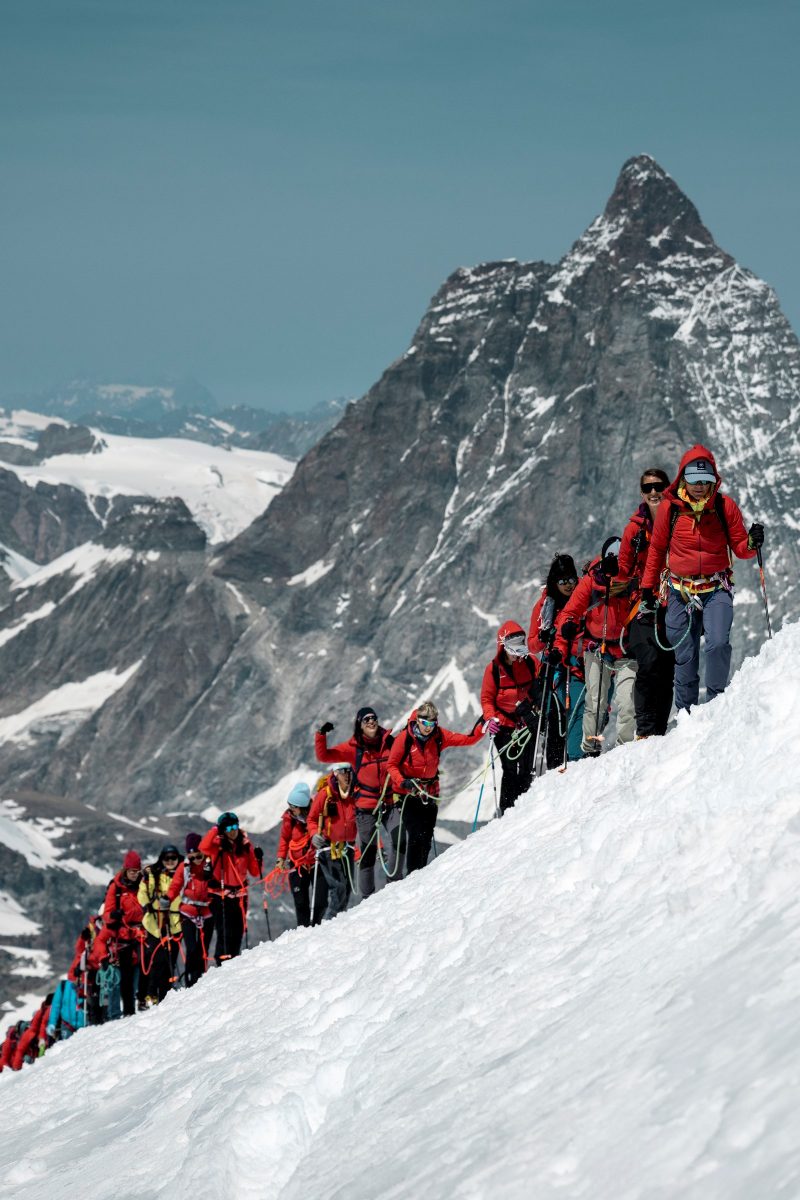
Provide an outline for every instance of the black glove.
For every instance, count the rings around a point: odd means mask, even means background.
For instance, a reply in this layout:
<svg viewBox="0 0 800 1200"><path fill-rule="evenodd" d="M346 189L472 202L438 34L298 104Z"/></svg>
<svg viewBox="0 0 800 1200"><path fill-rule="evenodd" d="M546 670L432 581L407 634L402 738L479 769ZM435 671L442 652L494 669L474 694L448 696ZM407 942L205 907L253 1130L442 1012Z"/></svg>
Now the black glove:
<svg viewBox="0 0 800 1200"><path fill-rule="evenodd" d="M264 853L262 847L254 847L254 855L260 867L262 866L263 862Z"/></svg>
<svg viewBox="0 0 800 1200"><path fill-rule="evenodd" d="M106 923L110 929L115 930L119 929L123 918L123 910L119 908L113 910L108 914Z"/></svg>
<svg viewBox="0 0 800 1200"><path fill-rule="evenodd" d="M557 667L562 664L563 658L561 651L554 647L549 650L546 656L546 662L552 667Z"/></svg>
<svg viewBox="0 0 800 1200"><path fill-rule="evenodd" d="M619 572L619 565L617 556L614 554L607 554L602 558L600 566L602 574L609 580L617 576Z"/></svg>
<svg viewBox="0 0 800 1200"><path fill-rule="evenodd" d="M552 645L556 636L556 631L555 626L550 626L548 629L540 631L540 639L545 647L549 649Z"/></svg>
<svg viewBox="0 0 800 1200"><path fill-rule="evenodd" d="M752 524L748 532L748 543L749 547L754 549L759 548L764 544L764 526L757 522Z"/></svg>
<svg viewBox="0 0 800 1200"><path fill-rule="evenodd" d="M637 618L642 624L654 626L657 608L653 588L644 588L641 592L640 601Z"/></svg>
<svg viewBox="0 0 800 1200"><path fill-rule="evenodd" d="M318 732L322 735L326 735L330 732L334 730L335 727L333 723L327 721L319 728Z"/></svg>
<svg viewBox="0 0 800 1200"><path fill-rule="evenodd" d="M560 631L562 638L569 644L574 640L578 631L578 623L572 619L567 619L561 626Z"/></svg>

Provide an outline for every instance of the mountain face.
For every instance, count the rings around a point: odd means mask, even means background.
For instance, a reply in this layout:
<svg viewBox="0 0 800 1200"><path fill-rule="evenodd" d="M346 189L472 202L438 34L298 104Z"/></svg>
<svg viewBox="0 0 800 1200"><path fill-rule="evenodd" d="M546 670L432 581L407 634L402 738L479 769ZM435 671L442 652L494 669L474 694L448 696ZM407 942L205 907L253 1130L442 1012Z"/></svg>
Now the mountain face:
<svg viewBox="0 0 800 1200"><path fill-rule="evenodd" d="M501 262L455 271L434 297L407 352L304 458L264 514L211 557L197 546L106 544L76 592L73 568L20 584L0 618L10 649L0 662L8 687L0 716L34 715L0 745L0 767L8 784L142 813L238 804L312 758L312 727L329 716L344 738L358 704L370 701L390 724L427 693L439 701L445 723L465 729L477 715L480 680L501 620L512 616L525 625L554 552L569 551L582 563L621 527L638 503L638 475L654 464L673 474L684 447L701 440L713 447L725 484L750 519L763 520L773 622L798 613L798 384L798 344L771 290L716 246L693 205L654 160L642 155L625 163L607 207L558 264ZM38 716L66 684L107 672L119 683L89 715L59 723ZM763 616L754 565L737 566L736 656L763 638ZM474 759L454 752L445 766L444 806Z"/></svg>

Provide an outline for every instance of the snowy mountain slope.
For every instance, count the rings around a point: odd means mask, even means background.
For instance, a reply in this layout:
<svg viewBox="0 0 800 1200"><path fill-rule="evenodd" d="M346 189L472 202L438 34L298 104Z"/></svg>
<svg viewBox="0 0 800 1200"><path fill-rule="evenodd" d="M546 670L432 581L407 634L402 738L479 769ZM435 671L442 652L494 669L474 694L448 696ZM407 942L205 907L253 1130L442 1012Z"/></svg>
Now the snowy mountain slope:
<svg viewBox="0 0 800 1200"><path fill-rule="evenodd" d="M552 1198L730 1200L797 1195L800 1190L796 1088L800 1059L797 1037L800 834L800 686L784 667L800 653L800 627L793 624L744 665L725 696L681 719L669 737L632 745L540 780L518 810L485 828L430 867L320 930L301 930L246 954L190 992L172 994L159 1009L131 1021L82 1033L18 1075L0 1077L0 1113L7 1131L0 1153L1 1192L20 1200L155 1195L301 1200L310 1197L457 1197Z"/></svg>
<svg viewBox="0 0 800 1200"><path fill-rule="evenodd" d="M294 465L290 460L264 451L228 448L185 439L128 437L92 430L100 451L89 454L61 454L32 466L7 465L27 486L66 484L85 493L92 503L98 496L107 499L118 495L166 497L180 496L212 543L229 540L259 515L290 478ZM21 412L8 415L0 424L2 437L31 446L30 433L41 429L42 419L36 414Z"/></svg>

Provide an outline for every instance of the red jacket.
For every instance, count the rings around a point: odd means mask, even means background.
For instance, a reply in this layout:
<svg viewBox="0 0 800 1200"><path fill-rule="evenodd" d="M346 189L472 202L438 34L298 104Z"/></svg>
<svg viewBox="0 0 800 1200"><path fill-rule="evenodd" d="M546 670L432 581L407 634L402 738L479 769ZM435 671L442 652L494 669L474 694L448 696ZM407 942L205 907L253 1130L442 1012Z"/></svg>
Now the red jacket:
<svg viewBox="0 0 800 1200"><path fill-rule="evenodd" d="M508 621L498 630L498 652L485 669L480 694L481 705L484 721L495 717L503 727L513 728L522 723L516 712L517 703L533 698L533 687L536 677L536 664L532 657L507 659L502 644L503 637L518 633L524 637L524 630L516 622Z"/></svg>
<svg viewBox="0 0 800 1200"><path fill-rule="evenodd" d="M122 941L136 940L140 935L139 931L141 924L143 911L138 899L139 879L132 883L126 880L124 868L112 880L108 886L104 902L103 913L104 928L114 933ZM121 917L116 917L112 914L121 911Z"/></svg>
<svg viewBox="0 0 800 1200"><path fill-rule="evenodd" d="M13 1069L12 1064L16 1047L19 1039L24 1035L25 1029L20 1034L20 1026L27 1028L27 1022L18 1022L8 1027L2 1046L2 1051L0 1054L0 1071L7 1069Z"/></svg>
<svg viewBox="0 0 800 1200"><path fill-rule="evenodd" d="M310 843L311 835L307 819L299 819L288 808L283 815L282 820L277 851L277 857L284 860L288 860L296 870L309 869L314 866L316 851Z"/></svg>
<svg viewBox="0 0 800 1200"><path fill-rule="evenodd" d="M213 890L219 890L220 886L237 889L246 888L248 873L256 878L261 875L259 863L255 855L253 846L244 831L239 830L236 840L232 843L226 838L222 838L216 827L211 827L200 841L199 850L211 859L211 886Z"/></svg>
<svg viewBox="0 0 800 1200"><path fill-rule="evenodd" d="M427 794L439 796L439 782L438 775L440 754L444 749L454 746L466 746L476 744L484 734L479 726L471 735L450 731L439 725L428 739L423 740L414 733L415 709L405 728L395 739L389 758L389 773L394 792L403 793L414 790L407 787L407 781L412 778L421 781Z"/></svg>
<svg viewBox="0 0 800 1200"><path fill-rule="evenodd" d="M583 642L584 650L597 650L602 642L604 622L606 622L605 607L606 581L600 570L600 560L599 555L590 565L588 572L583 576L556 620L557 634L554 647L566 658L567 646L561 630L567 620L584 625ZM627 582L612 580L606 627L606 650L614 659L622 656L619 640L630 614L631 606Z"/></svg>
<svg viewBox="0 0 800 1200"><path fill-rule="evenodd" d="M183 896L179 909L179 913L196 920L205 919L211 915L210 905L211 897L210 893L211 873L208 859L201 863L191 862L181 862L176 870L166 895L171 902L182 892Z"/></svg>
<svg viewBox="0 0 800 1200"><path fill-rule="evenodd" d="M738 558L747 559L755 557L756 551L748 547L748 536L740 509L728 495L721 496L727 532L715 510L715 501L721 482L713 456L705 447L696 444L683 455L676 478L665 491L656 518L641 584L645 588L658 589L662 570L667 560L671 574L676 577L691 578L706 577L729 570L729 547ZM685 467L691 462L702 457L711 462L717 481L698 519L689 503L679 497L678 493ZM670 535L671 516L677 508L678 514Z"/></svg>
<svg viewBox="0 0 800 1200"><path fill-rule="evenodd" d="M340 795L335 776L332 772L326 780L325 785L314 795L306 825L311 835L320 833L331 842L355 842L357 835L357 828L355 814L355 804L352 793L343 799Z"/></svg>
<svg viewBox="0 0 800 1200"><path fill-rule="evenodd" d="M50 1006L43 1004L36 1012L29 1026L17 1040L10 1065L13 1070L20 1070L25 1061L33 1062L39 1055L39 1040L45 1038L46 1022Z"/></svg>
<svg viewBox="0 0 800 1200"><path fill-rule="evenodd" d="M328 748L326 735L316 732L315 737L315 753L318 761L328 763L343 761L352 764L356 777L353 793L357 808L374 811L383 792L388 769L388 759L393 737L389 731L379 727L376 739L372 742L365 740L360 744L355 736L333 748ZM385 799L391 799L391 791L387 785Z"/></svg>
<svg viewBox="0 0 800 1200"><path fill-rule="evenodd" d="M648 550L652 535L653 523L649 507L643 502L631 517L622 534L619 556L619 577L635 581L636 586L633 594L638 595L638 582L642 576L647 558Z"/></svg>

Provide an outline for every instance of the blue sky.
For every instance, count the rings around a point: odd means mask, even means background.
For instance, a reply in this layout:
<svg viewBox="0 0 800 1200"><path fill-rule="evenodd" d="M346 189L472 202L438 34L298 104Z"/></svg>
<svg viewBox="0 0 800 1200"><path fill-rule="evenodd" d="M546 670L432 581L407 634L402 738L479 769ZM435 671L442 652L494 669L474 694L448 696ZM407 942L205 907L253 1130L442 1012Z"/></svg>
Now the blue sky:
<svg viewBox="0 0 800 1200"><path fill-rule="evenodd" d="M406 347L435 288L458 265L509 257L556 261L602 208L626 157L648 151L678 180L723 248L774 286L795 329L800 325L800 291L796 263L799 6L775 1L671 3L508 0L217 0L4 0L0 7L0 262L0 397L34 391L79 375L132 383L193 374L222 400L298 410L335 396L362 394Z"/></svg>

